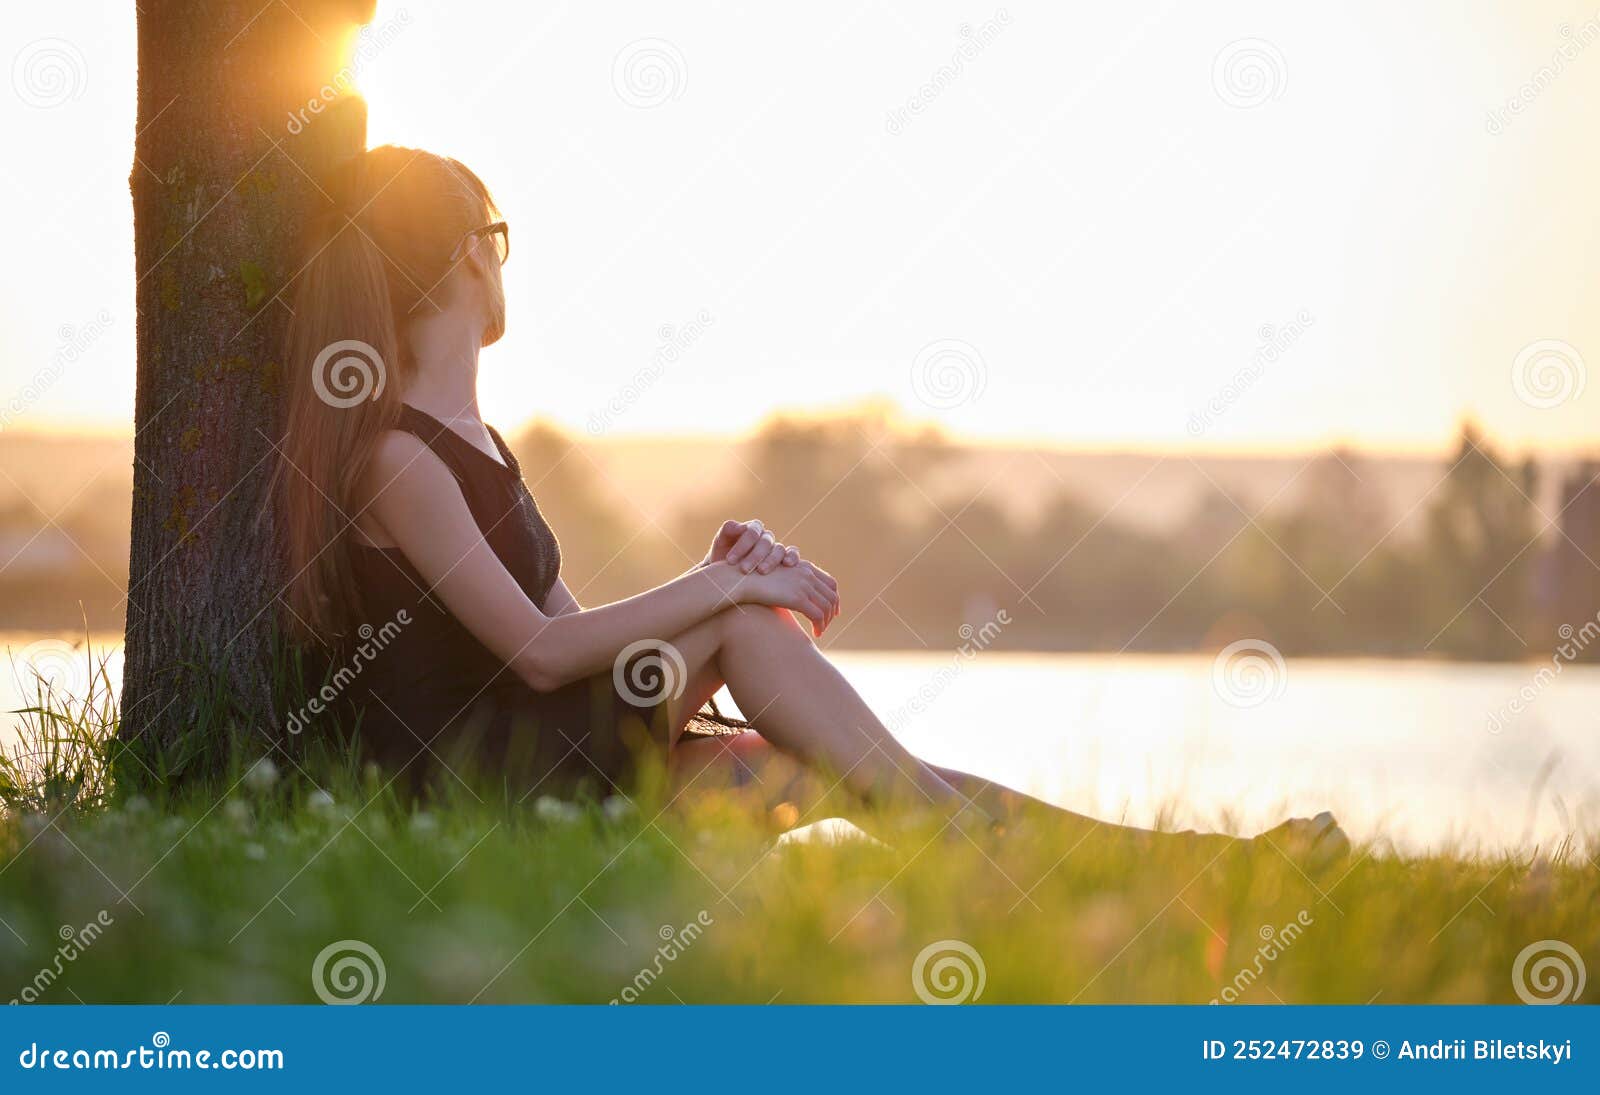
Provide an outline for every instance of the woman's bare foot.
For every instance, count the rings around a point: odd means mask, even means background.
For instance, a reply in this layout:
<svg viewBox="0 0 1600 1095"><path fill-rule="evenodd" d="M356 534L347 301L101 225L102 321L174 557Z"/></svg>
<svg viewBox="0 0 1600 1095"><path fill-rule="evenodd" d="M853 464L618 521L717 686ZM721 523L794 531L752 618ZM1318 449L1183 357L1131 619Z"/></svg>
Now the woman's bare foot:
<svg viewBox="0 0 1600 1095"><path fill-rule="evenodd" d="M1324 811L1311 818L1293 818L1258 836L1255 840L1267 843L1299 863L1312 868L1321 868L1346 857L1350 853L1351 843L1331 812Z"/></svg>

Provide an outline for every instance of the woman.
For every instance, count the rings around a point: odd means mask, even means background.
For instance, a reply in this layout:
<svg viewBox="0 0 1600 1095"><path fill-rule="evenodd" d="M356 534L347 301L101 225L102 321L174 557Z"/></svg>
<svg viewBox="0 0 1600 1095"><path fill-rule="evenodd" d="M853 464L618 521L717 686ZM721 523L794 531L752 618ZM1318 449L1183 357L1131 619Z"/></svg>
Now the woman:
<svg viewBox="0 0 1600 1095"><path fill-rule="evenodd" d="M457 161L391 145L364 152L332 186L333 205L310 239L291 324L289 425L279 483L293 583L287 594L288 622L301 636L337 650L367 649L345 680L359 714L362 749L419 783L474 767L500 775L518 797L587 787L599 795L629 787L641 756L654 751L681 785L751 780L781 798L801 769L832 772L854 800L925 805L962 830L985 830L1022 807L1086 829L1099 824L915 758L896 740L813 643L842 611L837 582L755 520L723 524L701 564L665 584L614 604L584 609L560 577L560 551L503 439L480 416L476 388L479 353L504 333L506 310L500 268L509 253L509 233L482 181ZM725 738L685 733L696 713L725 684L756 729ZM1333 826L1330 819L1292 824L1279 835L1303 840ZM665 694L639 688L652 675Z"/></svg>

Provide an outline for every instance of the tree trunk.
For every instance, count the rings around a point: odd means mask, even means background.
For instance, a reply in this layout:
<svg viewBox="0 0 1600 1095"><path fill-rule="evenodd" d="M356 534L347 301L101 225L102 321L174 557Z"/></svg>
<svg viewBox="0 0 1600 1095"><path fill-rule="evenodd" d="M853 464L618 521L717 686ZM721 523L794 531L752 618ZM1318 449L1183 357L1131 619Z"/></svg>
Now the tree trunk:
<svg viewBox="0 0 1600 1095"><path fill-rule="evenodd" d="M137 381L130 569L120 739L141 763L119 766L136 778L203 773L221 754L231 728L247 732L272 726L277 597L282 580L267 493L283 419L280 392L283 339L301 224L321 196L312 180L365 145L365 104L350 91L350 59L358 28L372 17L373 0L143 0L138 19L138 132L131 176L137 284Z"/></svg>

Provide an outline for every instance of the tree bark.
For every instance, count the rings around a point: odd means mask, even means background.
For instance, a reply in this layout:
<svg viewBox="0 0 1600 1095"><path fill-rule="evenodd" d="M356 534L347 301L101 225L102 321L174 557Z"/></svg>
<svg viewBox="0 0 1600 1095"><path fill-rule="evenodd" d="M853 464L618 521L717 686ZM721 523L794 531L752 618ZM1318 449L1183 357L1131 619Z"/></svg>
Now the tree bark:
<svg viewBox="0 0 1600 1095"><path fill-rule="evenodd" d="M120 740L141 761L130 774L165 779L209 770L233 731L259 730L273 724L276 610L282 580L267 492L282 424L282 348L301 225L321 196L313 180L365 145L365 104L351 91L349 64L359 26L372 18L373 0L143 0L138 19L138 130L130 183L134 211L137 317L137 380L130 568Z"/></svg>

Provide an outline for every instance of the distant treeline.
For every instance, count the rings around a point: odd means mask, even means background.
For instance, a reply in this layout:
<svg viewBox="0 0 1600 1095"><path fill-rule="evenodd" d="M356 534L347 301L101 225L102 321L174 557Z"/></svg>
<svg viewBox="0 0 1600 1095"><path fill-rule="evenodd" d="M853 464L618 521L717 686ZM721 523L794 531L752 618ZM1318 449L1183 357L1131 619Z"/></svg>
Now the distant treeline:
<svg viewBox="0 0 1600 1095"><path fill-rule="evenodd" d="M776 419L737 449L707 446L706 465L726 462L736 469L734 485L652 527L638 514L596 504L602 492L591 463L567 452L574 441L539 427L519 439L527 475L563 541L567 579L585 604L623 597L686 567L723 517L759 517L840 579L846 611L828 641L846 647L950 649L1005 611L1009 620L988 644L1000 649L1177 651L1217 646L1244 637L1268 640L1286 654L1429 655L1477 659L1547 657L1600 612L1600 464L1584 464L1561 485L1561 513L1540 509L1536 463L1508 463L1470 426L1464 427L1452 459L1415 513L1388 513L1370 467L1351 452L1330 452L1312 461L1285 497L1256 517L1258 503L1211 489L1167 533L1146 531L1079 500L1069 481L1043 502L1038 520L1023 522L979 488L933 496L927 484L960 450L930 433L897 433L867 419ZM1579 659L1600 659L1600 640Z"/></svg>
<svg viewBox="0 0 1600 1095"><path fill-rule="evenodd" d="M1600 590L1600 464L1583 464L1554 491L1560 511L1538 506L1540 470L1532 460L1510 463L1469 425L1440 479L1412 513L1389 513L1370 466L1352 452L1332 451L1312 461L1289 490L1258 514L1259 502L1208 489L1166 532L1148 531L1082 501L1069 480L1039 502L1037 519L1024 521L978 486L935 492L929 485L962 450L934 433L892 428L869 416L774 419L750 441L706 443L705 464L732 468L715 491L654 520L646 500L617 499L578 441L548 426L534 426L514 442L526 477L562 542L565 578L585 605L621 598L683 571L699 557L724 517L758 517L840 579L846 613L826 640L841 647L950 649L981 630L989 647L1020 650L1169 651L1214 647L1240 638L1266 639L1287 655L1427 655L1483 659L1549 657L1565 642L1568 660L1598 659ZM120 628L120 589L127 570L127 498L99 497L50 523L26 502L0 511L0 541L15 545L38 533L83 549L60 552L60 567L0 568L0 628Z"/></svg>

